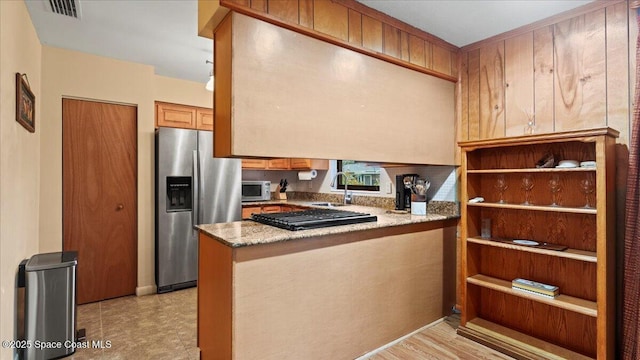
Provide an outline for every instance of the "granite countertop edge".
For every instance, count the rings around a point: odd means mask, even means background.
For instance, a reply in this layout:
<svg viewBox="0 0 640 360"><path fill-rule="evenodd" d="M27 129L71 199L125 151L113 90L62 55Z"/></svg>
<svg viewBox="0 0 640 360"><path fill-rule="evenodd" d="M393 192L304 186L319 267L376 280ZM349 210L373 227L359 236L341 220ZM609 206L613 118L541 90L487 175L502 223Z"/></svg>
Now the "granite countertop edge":
<svg viewBox="0 0 640 360"><path fill-rule="evenodd" d="M399 226L461 218L458 214L444 214L430 213L425 216L413 215L406 213L395 213L386 209L356 205L347 205L336 208L338 209L372 214L377 216L377 222L372 222L321 228L296 231L291 231L247 220L226 223L212 224L204 224L197 226L201 231L224 245L236 248L255 245L267 244L337 234ZM287 205L302 206L312 208L327 208L325 207L314 206L309 202L284 200L250 203L254 205Z"/></svg>

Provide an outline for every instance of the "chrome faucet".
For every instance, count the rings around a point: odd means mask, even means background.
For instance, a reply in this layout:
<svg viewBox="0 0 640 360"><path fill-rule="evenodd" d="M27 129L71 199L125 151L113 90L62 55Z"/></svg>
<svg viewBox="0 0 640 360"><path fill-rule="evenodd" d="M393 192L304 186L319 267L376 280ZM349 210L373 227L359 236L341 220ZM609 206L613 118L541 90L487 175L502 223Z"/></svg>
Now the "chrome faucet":
<svg viewBox="0 0 640 360"><path fill-rule="evenodd" d="M336 186L336 181L339 175L342 175L344 178L344 192L343 203L346 204L351 204L352 198L351 200L351 195L347 193L348 184L347 186L348 180L348 175L343 172L337 172L333 178L330 184L331 188L332 187Z"/></svg>

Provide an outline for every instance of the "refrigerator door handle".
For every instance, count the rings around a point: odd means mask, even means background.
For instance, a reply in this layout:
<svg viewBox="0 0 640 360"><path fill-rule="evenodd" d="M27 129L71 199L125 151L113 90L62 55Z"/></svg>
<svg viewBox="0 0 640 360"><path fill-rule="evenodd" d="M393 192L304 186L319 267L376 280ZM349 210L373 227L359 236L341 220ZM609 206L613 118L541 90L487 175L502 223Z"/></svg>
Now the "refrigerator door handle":
<svg viewBox="0 0 640 360"><path fill-rule="evenodd" d="M191 213L192 217L192 225L194 229L199 223L199 207L200 203L199 199L200 193L199 182L199 175L200 171L198 158L199 158L197 149L192 152L192 177L193 181L192 192L192 197L193 209Z"/></svg>
<svg viewBox="0 0 640 360"><path fill-rule="evenodd" d="M205 212L200 210L203 209L204 196L202 187L206 186L204 179L204 166L203 161L204 157L199 147L197 151L197 156L198 174L197 172L198 180L198 185L197 189L198 193L198 197L196 202L198 211L197 216L197 224L199 225L204 223L203 214Z"/></svg>

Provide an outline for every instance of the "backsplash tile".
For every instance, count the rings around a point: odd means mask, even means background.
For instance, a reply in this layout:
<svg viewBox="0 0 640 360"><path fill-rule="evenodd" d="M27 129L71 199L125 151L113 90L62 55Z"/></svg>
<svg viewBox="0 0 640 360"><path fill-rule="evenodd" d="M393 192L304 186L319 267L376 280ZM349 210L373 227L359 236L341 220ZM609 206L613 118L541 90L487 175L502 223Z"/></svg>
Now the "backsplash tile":
<svg viewBox="0 0 640 360"><path fill-rule="evenodd" d="M343 200L343 194L318 193L291 191L293 192L287 192L287 198L290 200L316 202L328 202L341 203ZM352 204L357 205L375 207L391 210L395 208L395 199L387 197L377 197L371 196L355 195ZM439 214L449 216L459 216L459 206L457 202L445 201L437 201L433 200L428 202L427 209L427 213Z"/></svg>

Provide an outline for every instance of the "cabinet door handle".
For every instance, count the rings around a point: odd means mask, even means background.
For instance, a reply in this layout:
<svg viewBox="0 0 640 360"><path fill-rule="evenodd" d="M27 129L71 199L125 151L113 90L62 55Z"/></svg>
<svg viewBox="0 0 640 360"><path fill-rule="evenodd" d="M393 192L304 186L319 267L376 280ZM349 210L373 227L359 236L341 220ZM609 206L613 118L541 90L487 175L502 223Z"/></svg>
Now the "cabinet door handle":
<svg viewBox="0 0 640 360"><path fill-rule="evenodd" d="M115 210L119 211L123 209L124 209L124 205L122 204L118 204L117 207L117 209Z"/></svg>

